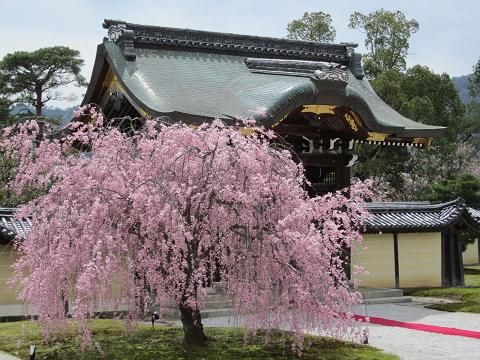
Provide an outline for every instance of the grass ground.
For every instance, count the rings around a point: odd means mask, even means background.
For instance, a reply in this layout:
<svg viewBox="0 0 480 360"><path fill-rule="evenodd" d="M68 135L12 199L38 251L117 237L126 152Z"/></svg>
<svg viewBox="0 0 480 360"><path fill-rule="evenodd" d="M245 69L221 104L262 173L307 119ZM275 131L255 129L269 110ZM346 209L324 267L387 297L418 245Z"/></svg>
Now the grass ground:
<svg viewBox="0 0 480 360"><path fill-rule="evenodd" d="M438 304L427 306L430 308L444 311L457 312L465 312L480 313L480 266L472 266L464 269L465 277L465 283L466 287L462 288L448 288L426 289L419 289L408 293L412 296L418 296L439 297L453 299L459 301L455 303Z"/></svg>
<svg viewBox="0 0 480 360"><path fill-rule="evenodd" d="M243 334L241 330L229 328L206 328L206 335L210 338L205 347L187 346L183 344L183 333L181 328L173 327L156 327L154 332L147 326L142 326L134 334L129 336L125 334L123 323L112 320L94 320L91 325L94 335L94 347L81 351L73 333L66 334L61 339L46 345L41 344L38 328L36 322L16 322L0 324L0 349L18 356L23 359L27 359L27 350L30 344L37 344L37 360L47 359L54 360L67 359L71 360L116 359L142 360L155 359L167 360L172 359L200 359L204 360L217 359L263 359L290 359L295 358L289 346L285 346L284 337L280 332L274 336L269 345L265 346L262 337L254 337L244 347ZM371 347L311 336L306 339L310 345L304 352L303 359L399 359L395 356L386 354L379 350Z"/></svg>

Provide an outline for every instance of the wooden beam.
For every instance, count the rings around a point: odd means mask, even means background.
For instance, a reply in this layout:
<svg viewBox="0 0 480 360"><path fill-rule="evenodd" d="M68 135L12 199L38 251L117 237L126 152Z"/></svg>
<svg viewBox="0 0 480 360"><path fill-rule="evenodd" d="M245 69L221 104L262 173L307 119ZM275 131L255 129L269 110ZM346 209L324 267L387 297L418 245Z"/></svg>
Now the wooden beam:
<svg viewBox="0 0 480 360"><path fill-rule="evenodd" d="M352 154L342 154L320 153L300 153L298 155L304 164L309 166L328 167L345 167L349 163L353 156Z"/></svg>

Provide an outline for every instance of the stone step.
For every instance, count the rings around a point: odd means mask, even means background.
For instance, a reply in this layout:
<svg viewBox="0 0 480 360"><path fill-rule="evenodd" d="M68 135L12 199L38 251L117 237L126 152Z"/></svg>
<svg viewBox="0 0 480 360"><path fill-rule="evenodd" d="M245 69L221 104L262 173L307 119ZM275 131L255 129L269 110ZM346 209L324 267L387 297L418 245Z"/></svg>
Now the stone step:
<svg viewBox="0 0 480 360"><path fill-rule="evenodd" d="M209 287L205 288L207 296L209 295L213 295L216 294L216 289L212 287Z"/></svg>
<svg viewBox="0 0 480 360"><path fill-rule="evenodd" d="M205 303L205 308L208 309L228 308L229 308L232 306L232 302L228 300L210 301L207 300Z"/></svg>
<svg viewBox="0 0 480 360"><path fill-rule="evenodd" d="M226 301L229 299L223 294L207 294L206 298L205 299L206 302L213 301Z"/></svg>
<svg viewBox="0 0 480 360"><path fill-rule="evenodd" d="M396 289L380 288L376 289L370 288L362 288L358 290L362 295L364 300L365 299L383 298L392 297L402 297L403 295L403 290L401 289Z"/></svg>
<svg viewBox="0 0 480 360"><path fill-rule="evenodd" d="M225 294L225 288L223 283L219 282L215 282L212 287L209 287L205 288L206 290L207 295L220 294Z"/></svg>
<svg viewBox="0 0 480 360"><path fill-rule="evenodd" d="M232 316L233 312L231 308L218 308L216 309L208 309L201 311L201 313L202 319L207 318L212 318L221 317Z"/></svg>
<svg viewBox="0 0 480 360"><path fill-rule="evenodd" d="M412 297L405 296L401 296L399 297L394 297L374 298L366 298L363 300L363 304L368 305L380 304L397 303L401 303L412 302Z"/></svg>

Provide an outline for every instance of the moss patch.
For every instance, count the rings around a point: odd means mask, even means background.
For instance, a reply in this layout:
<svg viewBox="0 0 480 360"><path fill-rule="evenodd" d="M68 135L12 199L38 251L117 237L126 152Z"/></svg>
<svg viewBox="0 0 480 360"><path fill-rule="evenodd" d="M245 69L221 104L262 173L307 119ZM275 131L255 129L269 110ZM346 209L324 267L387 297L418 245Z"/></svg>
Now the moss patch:
<svg viewBox="0 0 480 360"><path fill-rule="evenodd" d="M262 334L251 338L245 347L243 340L243 331L231 328L206 328L206 334L209 338L207 345L200 347L188 346L183 343L183 333L181 328L175 327L156 327L154 332L147 326L141 326L131 335L126 335L123 323L113 320L95 320L90 324L94 334L94 347L81 351L73 331L67 332L54 341L48 344L41 344L38 326L36 322L30 321L0 324L0 349L26 359L29 344L37 344L37 359L73 359L91 360L96 359L136 359L140 360L157 359L193 360L202 359L206 360L215 359L291 359L296 357L292 351L284 332L277 331L266 346ZM310 336L305 339L310 346L303 353L303 359L399 359L395 356L390 355L372 347L343 342L325 338Z"/></svg>

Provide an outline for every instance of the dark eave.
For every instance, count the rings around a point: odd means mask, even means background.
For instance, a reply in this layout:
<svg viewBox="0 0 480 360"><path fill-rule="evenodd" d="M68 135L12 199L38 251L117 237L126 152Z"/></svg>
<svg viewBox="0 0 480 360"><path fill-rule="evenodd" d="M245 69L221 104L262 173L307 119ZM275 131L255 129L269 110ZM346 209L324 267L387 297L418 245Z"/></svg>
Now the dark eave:
<svg viewBox="0 0 480 360"><path fill-rule="evenodd" d="M420 232L437 232L458 225L464 225L476 231L480 231L480 211L466 206L463 200L460 198L449 202L437 204L431 204L422 202L384 203L367 203L366 206L371 216L366 225L367 233L376 233L380 232L385 233Z"/></svg>

